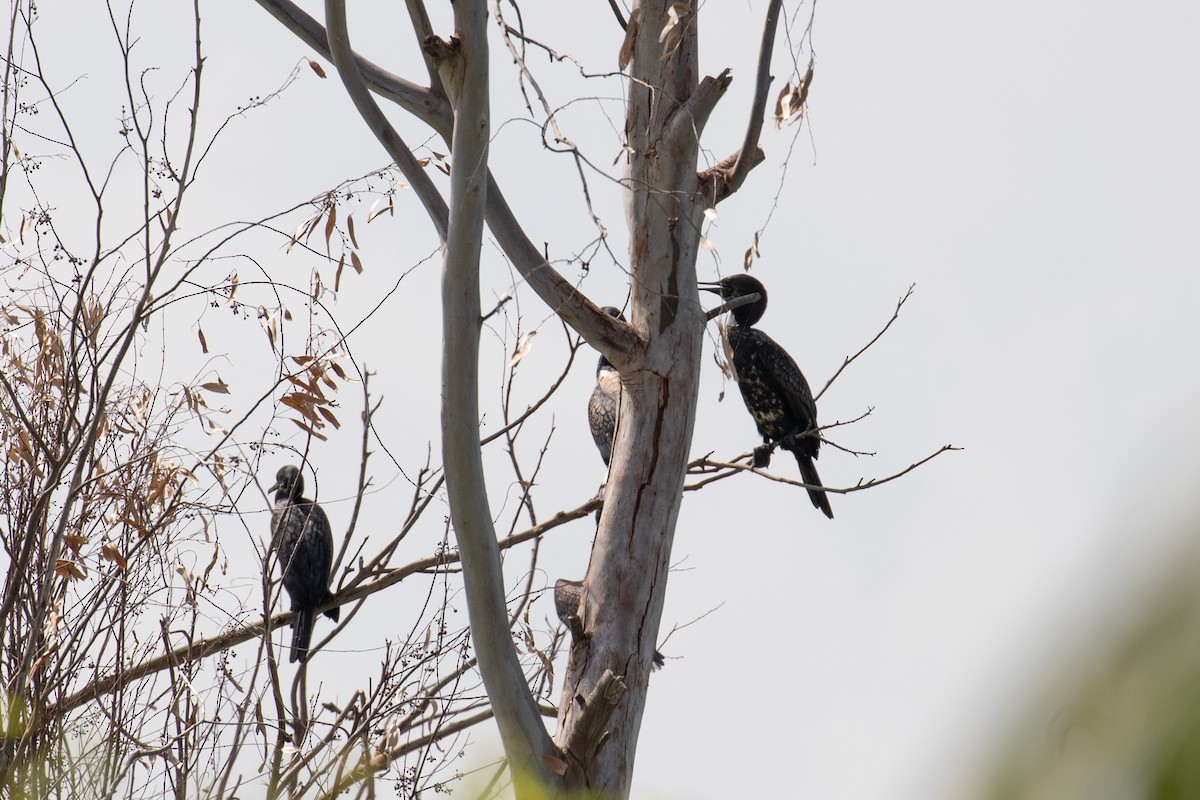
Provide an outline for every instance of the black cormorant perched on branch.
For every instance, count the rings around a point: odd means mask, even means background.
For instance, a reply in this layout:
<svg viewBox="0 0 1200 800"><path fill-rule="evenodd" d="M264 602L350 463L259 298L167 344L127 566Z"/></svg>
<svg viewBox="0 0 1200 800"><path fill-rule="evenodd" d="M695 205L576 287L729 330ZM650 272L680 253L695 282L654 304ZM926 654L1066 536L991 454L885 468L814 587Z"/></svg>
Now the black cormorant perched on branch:
<svg viewBox="0 0 1200 800"><path fill-rule="evenodd" d="M716 293L728 300L754 293L761 295L758 300L735 308L730 312L734 321L725 330L726 353L745 404L763 438L764 445L754 450L754 466L767 467L774 447L779 446L795 454L804 484L818 487L823 486L813 461L818 457L820 444L815 403L808 383L795 362L783 348L766 334L752 326L762 317L767 305L767 293L761 282L747 274L734 274L712 284L700 284L704 290ZM813 506L832 519L833 514L825 491L809 488L808 493Z"/></svg>
<svg viewBox="0 0 1200 800"><path fill-rule="evenodd" d="M272 514L272 546L281 568L283 584L289 595L294 616L290 661L306 662L313 629L313 610L334 598L328 589L333 556L333 538L330 523L322 508L313 501L303 497L304 484L300 468L289 465L278 469L275 483L268 491L275 492ZM336 622L339 618L339 609L335 607L323 613Z"/></svg>
<svg viewBox="0 0 1200 800"><path fill-rule="evenodd" d="M591 433L605 465L609 465L614 439L621 387L619 374L607 358L600 355L596 373L597 383L588 402L588 416ZM606 306L602 309L611 316L626 321L620 310L611 306Z"/></svg>

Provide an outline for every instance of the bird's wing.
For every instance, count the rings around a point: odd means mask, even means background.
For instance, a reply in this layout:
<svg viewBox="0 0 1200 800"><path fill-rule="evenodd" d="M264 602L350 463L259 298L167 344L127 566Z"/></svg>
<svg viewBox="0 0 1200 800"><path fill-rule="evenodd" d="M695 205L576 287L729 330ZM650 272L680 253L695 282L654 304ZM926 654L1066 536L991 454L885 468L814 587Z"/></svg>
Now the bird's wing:
<svg viewBox="0 0 1200 800"><path fill-rule="evenodd" d="M752 348L752 358L766 381L778 394L797 428L798 433L816 425L816 408L809 385L793 358L768 335L756 329L751 329L759 340L759 346Z"/></svg>

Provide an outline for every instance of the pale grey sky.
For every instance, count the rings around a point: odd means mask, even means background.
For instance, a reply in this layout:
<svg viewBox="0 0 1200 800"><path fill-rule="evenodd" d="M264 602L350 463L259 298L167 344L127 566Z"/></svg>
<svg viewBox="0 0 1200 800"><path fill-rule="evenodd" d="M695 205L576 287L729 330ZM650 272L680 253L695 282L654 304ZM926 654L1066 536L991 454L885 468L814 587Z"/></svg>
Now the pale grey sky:
<svg viewBox="0 0 1200 800"><path fill-rule="evenodd" d="M815 387L877 332L911 282L918 288L893 329L821 399L822 422L875 412L834 439L878 456L858 459L827 447L818 465L826 484L840 487L898 470L948 442L964 447L879 490L833 497L834 522L814 511L801 491L749 477L731 479L685 498L663 631L717 609L662 648L671 661L653 678L633 788L638 798L820 797L841 800L946 800L1038 678L1061 668L1060 644L1121 603L1122 578L1170 557L1163 521L1191 497L1186 481L1164 479L1196 467L1197 427L1188 416L1200 393L1196 343L1200 337L1200 113L1195 105L1200 7L1190 3L855 3L819 4L813 32L817 63L808 124L799 134L754 271L772 293L761 327L788 348ZM213 154L193 231L278 210L387 163L333 77L322 82L306 68L283 97L230 127L228 147ZM385 399L384 440L406 469L422 462L437 420L437 260L415 271L350 343ZM594 239L569 158L541 153L535 127L518 119L509 60L494 41L496 138L491 161L532 239L564 258ZM249 96L269 94L309 52L253 2L204 3L211 126ZM703 5L702 71L733 67L735 81L704 136L718 160L740 142L763 1ZM402 192L396 217L376 220L363 235L366 273L345 278L334 313L351 325L437 244L414 198ZM585 501L604 477L582 415L596 358L587 348L553 407L556 432L539 499L544 514ZM771 212L794 127L763 136L768 158L708 232L719 257L700 259L700 279L738 270L751 237ZM77 11L49 5L44 27L59 30L57 77L88 77L64 98L78 113L96 115L95 146L113 148L120 98L103 94L112 47L83 41ZM581 92L604 100L575 106L563 114L564 133L588 147L605 169L619 152L621 86L616 80L581 82L571 66L531 59L554 106ZM620 33L602 1L582 10L532 1L521 6L530 32L599 73L614 70ZM731 457L755 444L755 431L734 390L707 356L693 451ZM390 3L351 3L352 32L361 53L419 80L412 39ZM360 434L350 425L313 451L322 496L336 529L348 520ZM393 604L375 601L319 661L330 693L337 675L371 667ZM542 329L521 370L529 399L559 367L562 335L534 296L520 290L524 326ZM224 323L213 312L202 320L217 371L238 391L260 377L236 363L245 341L260 346L257 322ZM547 539L540 565L549 581L583 574L592 531L586 520ZM381 454L371 462L377 483L359 530L385 527L407 486ZM304 287L313 264L266 238L256 254L271 276ZM581 286L599 304L621 304L626 281L619 267L598 256ZM616 187L598 176L590 187L621 258L623 213ZM486 340L484 405L494 414L499 370L515 341ZM186 12L182 3L145 3L140 9L148 31L167 31ZM509 291L512 277L497 249L487 246L484 297ZM179 38L145 36L147 64L180 56ZM411 547L421 556L442 534L434 516ZM166 334L195 347L195 313ZM415 146L427 136L397 113L392 115ZM786 45L780 45L776 87L787 78ZM482 756L496 741L482 732L474 737ZM499 509L510 486L491 487ZM184 378L204 362L179 365Z"/></svg>

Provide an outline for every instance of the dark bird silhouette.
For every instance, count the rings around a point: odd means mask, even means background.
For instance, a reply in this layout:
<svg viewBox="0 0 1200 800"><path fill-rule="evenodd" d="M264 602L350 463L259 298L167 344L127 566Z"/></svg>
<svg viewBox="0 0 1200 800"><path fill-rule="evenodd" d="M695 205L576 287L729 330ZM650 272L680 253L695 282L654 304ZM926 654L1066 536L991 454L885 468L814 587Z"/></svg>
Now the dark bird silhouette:
<svg viewBox="0 0 1200 800"><path fill-rule="evenodd" d="M820 440L817 431L816 407L809 384L792 358L777 342L753 326L764 314L767 304L767 293L761 282L747 274L734 274L714 283L700 285L704 290L713 292L728 300L754 293L760 294L759 300L732 309L733 323L725 328L726 353L745 404L755 422L764 444L754 450L754 466L767 467L774 447L779 446L795 455L804 482L810 486L822 486L814 461L819 455ZM827 495L824 491L809 488L808 493L813 506L832 519L833 515Z"/></svg>
<svg viewBox="0 0 1200 800"><path fill-rule="evenodd" d="M288 464L278 470L275 483L268 491L275 492L272 514L272 546L281 568L283 585L289 595L294 616L290 660L304 662L308 657L314 621L313 610L334 598L328 589L333 556L333 538L329 519L318 504L302 496L304 488L301 470ZM339 607L323 612L334 621L339 620Z"/></svg>
<svg viewBox="0 0 1200 800"><path fill-rule="evenodd" d="M596 374L596 385L590 397L588 405L588 416L590 429L595 443L606 466L608 466L611 458L621 388L619 374L607 358L602 355L599 359ZM602 309L611 316L626 321L620 310L611 306L606 306Z"/></svg>

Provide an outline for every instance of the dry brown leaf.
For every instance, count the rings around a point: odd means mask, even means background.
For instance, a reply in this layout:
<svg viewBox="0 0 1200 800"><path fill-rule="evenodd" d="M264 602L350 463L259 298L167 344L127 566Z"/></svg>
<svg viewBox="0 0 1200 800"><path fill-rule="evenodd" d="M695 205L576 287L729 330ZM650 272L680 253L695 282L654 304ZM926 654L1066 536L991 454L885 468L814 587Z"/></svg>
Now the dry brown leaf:
<svg viewBox="0 0 1200 800"><path fill-rule="evenodd" d="M347 226L349 235L352 243L355 248L359 248L360 246L357 240L356 235L354 222L352 213L347 218Z"/></svg>
<svg viewBox="0 0 1200 800"><path fill-rule="evenodd" d="M324 407L318 407L319 413L336 429L340 429L340 423L331 411Z"/></svg>
<svg viewBox="0 0 1200 800"><path fill-rule="evenodd" d="M661 61L665 61L672 57L678 49L682 42L682 30L679 23L681 18L689 13L689 6L685 3L675 3L667 9L668 22L660 32L659 41L662 45Z"/></svg>
<svg viewBox="0 0 1200 800"><path fill-rule="evenodd" d="M71 579L82 580L86 578L86 573L77 565L73 562L63 559L58 559L56 566L56 574L67 579Z"/></svg>
<svg viewBox="0 0 1200 800"><path fill-rule="evenodd" d="M351 257L351 263L357 274L361 274L363 271L363 264L356 251L351 251L350 255Z"/></svg>
<svg viewBox="0 0 1200 800"><path fill-rule="evenodd" d="M201 384L200 388L204 389L211 392L223 394L229 394L229 386L218 376L217 380L208 382Z"/></svg>
<svg viewBox="0 0 1200 800"><path fill-rule="evenodd" d="M330 205L324 233L327 250L329 250L331 236L335 229L337 213L336 205Z"/></svg>
<svg viewBox="0 0 1200 800"><path fill-rule="evenodd" d="M638 31L638 22L640 14L640 7L635 7L632 11L629 18L626 29L625 37L618 54L618 60L619 70L623 70L633 61L635 43Z"/></svg>
<svg viewBox="0 0 1200 800"><path fill-rule="evenodd" d="M319 223L324 212L318 210L304 220L293 232L291 236L285 252L290 252L293 246L301 240L306 240Z"/></svg>
<svg viewBox="0 0 1200 800"><path fill-rule="evenodd" d="M101 556L107 560L114 562L124 572L127 568L127 562L123 555L112 545L106 544L101 547Z"/></svg>
<svg viewBox="0 0 1200 800"><path fill-rule="evenodd" d="M209 352L207 345L205 336L202 329L198 328L198 336L200 343L202 347L202 352L206 354Z"/></svg>
<svg viewBox="0 0 1200 800"><path fill-rule="evenodd" d="M775 119L774 128L779 129L784 121L790 113L790 98L792 89L789 81L781 90L777 98L774 115Z"/></svg>
<svg viewBox="0 0 1200 800"><path fill-rule="evenodd" d="M530 351L532 344L532 339L537 333L537 331L532 331L521 338L516 351L510 359L509 366L511 368L515 367Z"/></svg>
<svg viewBox="0 0 1200 800"><path fill-rule="evenodd" d="M322 79L326 78L327 76L322 66L316 61L310 58L308 61L310 68Z"/></svg>
<svg viewBox="0 0 1200 800"><path fill-rule="evenodd" d="M379 198L373 205L368 214L368 224L376 218L386 212L394 216L394 198L391 194L387 196ZM380 208L381 205L386 198L387 205Z"/></svg>
<svg viewBox="0 0 1200 800"><path fill-rule="evenodd" d="M295 419L290 420L307 433L322 441L327 441L327 437L314 429L306 425L302 421Z"/></svg>

